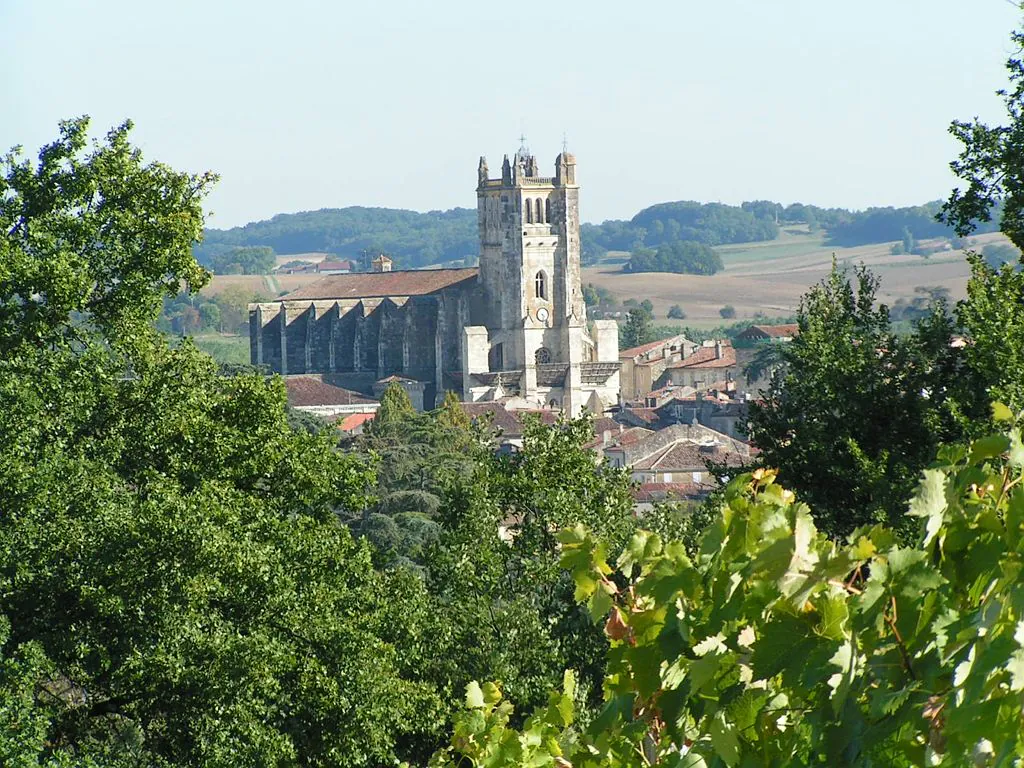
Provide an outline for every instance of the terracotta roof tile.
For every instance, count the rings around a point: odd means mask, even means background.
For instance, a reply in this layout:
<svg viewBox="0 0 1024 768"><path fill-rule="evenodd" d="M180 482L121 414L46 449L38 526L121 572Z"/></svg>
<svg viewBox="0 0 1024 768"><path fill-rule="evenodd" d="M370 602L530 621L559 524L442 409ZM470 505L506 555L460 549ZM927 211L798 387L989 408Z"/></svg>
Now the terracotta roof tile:
<svg viewBox="0 0 1024 768"><path fill-rule="evenodd" d="M633 486L631 492L635 502L646 502L675 499L690 499L699 498L705 495L710 491L710 487L694 483L646 483Z"/></svg>
<svg viewBox="0 0 1024 768"><path fill-rule="evenodd" d="M768 325L753 325L739 334L740 338L756 338L762 335L771 338L790 338L799 334L799 324L795 323L790 324Z"/></svg>
<svg viewBox="0 0 1024 768"><path fill-rule="evenodd" d="M687 368L708 368L729 367L737 365L735 349L730 345L722 344L721 349L721 358L715 358L715 347L700 347L691 355L676 363L667 366L672 369Z"/></svg>
<svg viewBox="0 0 1024 768"><path fill-rule="evenodd" d="M347 415L336 422L336 427L342 431L349 432L357 428L374 419L376 413L357 413Z"/></svg>
<svg viewBox="0 0 1024 768"><path fill-rule="evenodd" d="M330 275L279 298L277 301L370 298L393 296L414 296L431 294L453 286L475 280L478 274L478 268L461 269L436 269L342 274Z"/></svg>
<svg viewBox="0 0 1024 768"><path fill-rule="evenodd" d="M316 377L310 376L285 376L284 380L287 391L289 405L296 407L304 406L308 407L319 406L374 404L378 402L359 393L329 384Z"/></svg>

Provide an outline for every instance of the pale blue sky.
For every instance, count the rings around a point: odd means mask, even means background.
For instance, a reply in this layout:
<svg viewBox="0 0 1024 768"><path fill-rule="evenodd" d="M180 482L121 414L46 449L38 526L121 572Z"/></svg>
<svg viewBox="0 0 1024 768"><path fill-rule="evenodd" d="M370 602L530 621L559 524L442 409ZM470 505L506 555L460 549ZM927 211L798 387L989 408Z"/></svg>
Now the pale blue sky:
<svg viewBox="0 0 1024 768"><path fill-rule="evenodd" d="M226 227L284 212L358 204L427 209L475 206L476 164L483 153L495 172L503 154L515 152L521 129L544 168L552 166L564 133L577 157L583 219L627 218L649 203L682 199L730 202L764 198L829 206L908 205L946 196L953 182L946 166L958 149L945 131L953 118L1003 119L1001 104L992 91L1004 85L1010 33L1021 15L1007 0L742 0L635 2L578 1L501 3L470 0L335 2L243 0L0 0L0 149L19 143L32 150L55 137L57 120L88 112L98 133L130 116L145 155L191 171L214 170L223 177L210 198L211 226Z"/></svg>

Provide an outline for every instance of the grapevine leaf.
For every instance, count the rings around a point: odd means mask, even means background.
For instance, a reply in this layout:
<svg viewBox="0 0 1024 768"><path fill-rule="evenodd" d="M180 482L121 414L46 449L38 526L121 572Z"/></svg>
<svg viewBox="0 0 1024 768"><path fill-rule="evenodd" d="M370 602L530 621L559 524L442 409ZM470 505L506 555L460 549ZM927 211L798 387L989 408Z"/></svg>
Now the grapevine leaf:
<svg viewBox="0 0 1024 768"><path fill-rule="evenodd" d="M1001 402L996 401L991 403L991 407L993 420L999 422L1010 422L1014 420L1014 417L1012 412L1008 406Z"/></svg>
<svg viewBox="0 0 1024 768"><path fill-rule="evenodd" d="M465 701L467 708L474 709L482 709L485 705L485 701L483 692L478 682L472 681L466 687Z"/></svg>
<svg viewBox="0 0 1024 768"><path fill-rule="evenodd" d="M914 517L925 518L926 522L925 526L926 530L924 543L925 547L933 540L943 525L946 506L945 486L946 482L945 474L939 469L926 469L915 496L910 502L908 514Z"/></svg>
<svg viewBox="0 0 1024 768"><path fill-rule="evenodd" d="M740 747L735 725L727 722L722 712L718 712L710 724L709 729L709 735L716 752L729 767L739 762L740 752Z"/></svg>

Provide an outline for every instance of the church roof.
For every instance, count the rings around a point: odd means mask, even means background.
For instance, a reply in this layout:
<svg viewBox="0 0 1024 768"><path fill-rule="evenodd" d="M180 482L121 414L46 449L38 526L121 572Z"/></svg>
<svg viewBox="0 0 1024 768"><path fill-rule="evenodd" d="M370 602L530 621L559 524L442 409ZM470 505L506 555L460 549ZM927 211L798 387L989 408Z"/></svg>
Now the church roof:
<svg viewBox="0 0 1024 768"><path fill-rule="evenodd" d="M475 279L478 273L478 268L435 269L357 273L330 275L279 298L278 301L363 298L372 298L392 296L410 296L427 295Z"/></svg>

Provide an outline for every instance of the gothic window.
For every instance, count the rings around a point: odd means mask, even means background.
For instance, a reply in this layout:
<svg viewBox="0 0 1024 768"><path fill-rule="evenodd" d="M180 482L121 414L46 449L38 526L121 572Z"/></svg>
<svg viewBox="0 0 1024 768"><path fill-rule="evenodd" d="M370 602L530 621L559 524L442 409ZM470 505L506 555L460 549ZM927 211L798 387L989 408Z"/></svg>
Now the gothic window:
<svg viewBox="0 0 1024 768"><path fill-rule="evenodd" d="M526 199L525 204L525 215L526 223L533 223L533 211L532 202L530 199Z"/></svg>
<svg viewBox="0 0 1024 768"><path fill-rule="evenodd" d="M547 223L551 223L551 204L550 199L545 199L545 220Z"/></svg>
<svg viewBox="0 0 1024 768"><path fill-rule="evenodd" d="M535 353L535 362L541 365L550 363L552 359L551 351L545 347L539 347Z"/></svg>
<svg viewBox="0 0 1024 768"><path fill-rule="evenodd" d="M544 272L540 270L535 277L535 297L538 299L547 300L547 293L546 276Z"/></svg>
<svg viewBox="0 0 1024 768"><path fill-rule="evenodd" d="M543 214L542 200L539 198L535 200L536 212L536 223L543 223L544 219Z"/></svg>

